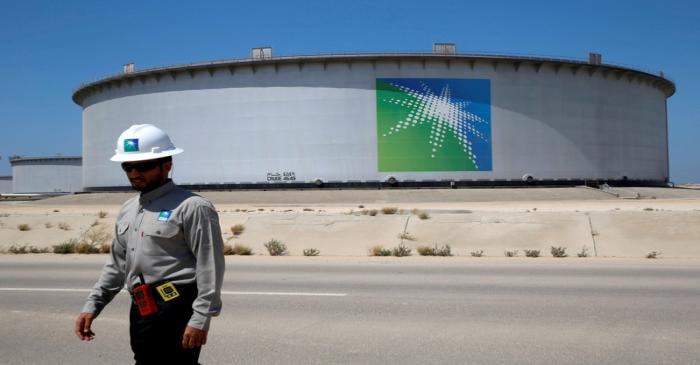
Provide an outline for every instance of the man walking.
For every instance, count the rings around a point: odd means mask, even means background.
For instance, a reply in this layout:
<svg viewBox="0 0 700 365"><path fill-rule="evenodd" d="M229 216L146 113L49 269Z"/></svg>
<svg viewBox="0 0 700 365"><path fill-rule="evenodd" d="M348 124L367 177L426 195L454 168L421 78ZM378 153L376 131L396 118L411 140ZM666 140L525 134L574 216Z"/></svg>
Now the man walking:
<svg viewBox="0 0 700 365"><path fill-rule="evenodd" d="M120 162L132 186L140 195L126 202L118 215L110 255L76 322L75 332L80 339L90 341L96 336L91 329L92 322L119 291L125 286L133 298L130 313L130 328L131 346L137 364L197 364L201 346L206 343L211 317L218 315L221 309L220 294L224 270L223 245L217 213L210 201L178 187L168 178L172 167L172 156L184 151L174 146L167 134L152 124L132 125L117 139L117 148L111 160Z"/></svg>

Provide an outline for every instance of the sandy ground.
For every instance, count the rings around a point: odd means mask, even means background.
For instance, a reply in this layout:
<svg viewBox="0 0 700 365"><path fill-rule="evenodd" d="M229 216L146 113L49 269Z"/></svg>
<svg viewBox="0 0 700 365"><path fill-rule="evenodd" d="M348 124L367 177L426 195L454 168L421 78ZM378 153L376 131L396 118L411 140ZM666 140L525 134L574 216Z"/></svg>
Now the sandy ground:
<svg viewBox="0 0 700 365"><path fill-rule="evenodd" d="M323 256L363 257L371 246L393 247L402 242L398 234L406 233L415 240L403 240L404 244L414 249L420 245L449 245L456 256L470 256L471 252L483 250L486 256L502 258L504 251L541 250L543 256L549 256L550 246L564 246L572 257L585 246L591 255L606 257L639 258L652 251L661 251L664 258L700 258L700 191L689 189L625 188L640 195L640 199L624 199L593 189L577 188L551 189L470 189L271 191L205 192L201 194L214 201L219 212L224 240L229 244L240 243L252 247L256 254L267 254L263 244L273 238L286 243L291 255L301 255L304 248L318 248ZM121 203L133 195L128 192L72 195L32 202L0 203L0 247L6 250L11 246L33 245L39 247L48 247L80 236L91 227L111 232ZM246 230L239 236L233 236L229 228L235 224L243 224ZM380 213L383 207L398 207L400 212L388 215ZM362 214L362 210L381 210L376 216ZM415 210L428 213L429 219L420 219ZM18 227L27 224L30 229L22 232ZM105 218L98 217L101 210L107 213Z"/></svg>

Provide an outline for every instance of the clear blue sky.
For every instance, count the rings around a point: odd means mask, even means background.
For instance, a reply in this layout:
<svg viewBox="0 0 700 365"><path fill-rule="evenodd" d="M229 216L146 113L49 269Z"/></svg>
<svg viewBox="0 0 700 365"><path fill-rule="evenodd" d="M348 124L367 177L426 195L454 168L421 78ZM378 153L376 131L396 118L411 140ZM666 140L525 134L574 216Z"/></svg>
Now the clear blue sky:
<svg viewBox="0 0 700 365"><path fill-rule="evenodd" d="M81 83L120 72L122 64L132 61L140 68L212 60L248 57L251 46L271 45L277 55L372 51L430 51L433 42L455 42L460 52L506 53L583 58L591 51L602 53L604 62L623 64L653 71L662 70L677 83L677 93L669 99L671 179L676 182L700 182L700 72L700 1L492 1L356 1L176 1L0 1L0 175L11 174L8 156L12 154L31 156L55 154L81 155L81 109L71 101L71 91Z"/></svg>

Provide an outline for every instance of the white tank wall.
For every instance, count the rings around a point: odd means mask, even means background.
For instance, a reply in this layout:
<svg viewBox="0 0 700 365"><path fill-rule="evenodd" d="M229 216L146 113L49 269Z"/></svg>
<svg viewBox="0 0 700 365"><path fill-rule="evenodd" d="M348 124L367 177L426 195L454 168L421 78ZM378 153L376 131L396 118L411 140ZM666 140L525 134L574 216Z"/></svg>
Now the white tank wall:
<svg viewBox="0 0 700 365"><path fill-rule="evenodd" d="M3 176L1 177L0 178L0 194L8 193L12 193L13 192L12 179L11 177L7 177Z"/></svg>
<svg viewBox="0 0 700 365"><path fill-rule="evenodd" d="M79 161L56 160L58 161L34 161L20 162L12 165L13 183L13 193L66 193L82 191L82 167Z"/></svg>
<svg viewBox="0 0 700 365"><path fill-rule="evenodd" d="M516 71L512 65L477 62L472 70L468 62L426 62L381 62L369 62L304 64L301 69L297 64L279 64L277 70L272 66L238 67L232 76L228 69L217 69L212 76L204 69L192 76L180 72L175 79L169 76L122 84L87 97L83 102L83 178L85 187L128 185L123 173L109 158L113 153L117 136L132 123L152 123L164 129L185 153L175 157L175 180L180 184L266 182L267 172L294 171L297 181L311 181L318 178L328 181L384 181L390 174L401 180L479 179L520 180L526 172L538 179L631 179L663 181L667 179L666 96L661 90L639 81L580 71L575 74L565 65L557 72L553 66L545 65L537 72L533 66L523 65ZM439 78L490 79L493 171L379 173L377 163L376 78Z"/></svg>

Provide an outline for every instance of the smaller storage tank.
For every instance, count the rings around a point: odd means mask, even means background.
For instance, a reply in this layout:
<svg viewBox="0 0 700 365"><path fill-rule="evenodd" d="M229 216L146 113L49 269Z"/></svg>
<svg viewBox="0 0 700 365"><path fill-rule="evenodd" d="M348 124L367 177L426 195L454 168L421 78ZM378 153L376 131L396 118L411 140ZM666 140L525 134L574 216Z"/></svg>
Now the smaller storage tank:
<svg viewBox="0 0 700 365"><path fill-rule="evenodd" d="M21 157L19 156L14 156L10 158L10 163L12 167L12 193L69 193L82 191L82 157L76 156Z"/></svg>
<svg viewBox="0 0 700 365"><path fill-rule="evenodd" d="M12 176L0 176L0 194L12 193Z"/></svg>

